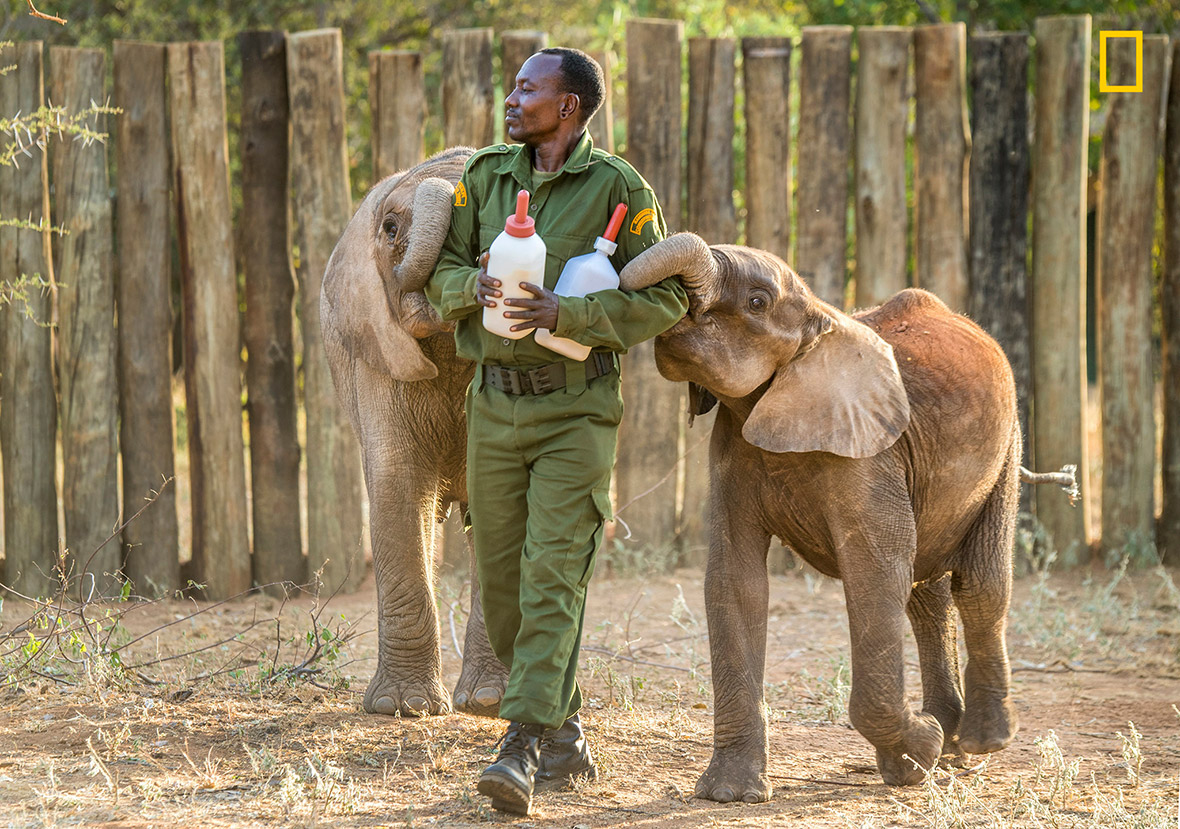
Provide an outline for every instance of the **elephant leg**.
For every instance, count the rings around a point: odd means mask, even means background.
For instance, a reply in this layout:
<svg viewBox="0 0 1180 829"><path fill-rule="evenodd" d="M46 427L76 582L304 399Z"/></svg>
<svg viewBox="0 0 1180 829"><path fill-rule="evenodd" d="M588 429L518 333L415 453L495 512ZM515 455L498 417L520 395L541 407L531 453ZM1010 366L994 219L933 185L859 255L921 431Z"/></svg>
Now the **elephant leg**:
<svg viewBox="0 0 1180 829"><path fill-rule="evenodd" d="M1010 671L1006 643L1006 624L1012 584L1011 564L1018 496L1018 468L1011 454L980 516L961 547L958 565L953 573L952 590L963 625L968 660L964 671L966 703L959 739L962 749L971 754L988 753L1003 749L1011 740L1017 731L1017 717L1010 696Z"/></svg>
<svg viewBox="0 0 1180 829"><path fill-rule="evenodd" d="M912 586L912 570L906 550L913 550L916 536L912 521L899 530L905 537L874 538L874 528L853 528L846 537L864 539L864 545L838 552L849 617L852 670L852 685L848 712L853 726L876 748L877 766L885 782L891 785L913 785L921 782L938 761L943 745L943 729L934 713L913 711L906 702L903 667L903 642L906 614Z"/></svg>
<svg viewBox="0 0 1180 829"><path fill-rule="evenodd" d="M360 438L370 509L370 524L377 594L378 658L375 673L362 700L366 711L391 715L440 714L451 711L450 693L442 686L439 621L435 602L433 570L434 518L439 495L438 475L425 465L412 461L405 434L400 433L390 413L396 411L388 380L358 364L368 373L357 378Z"/></svg>
<svg viewBox="0 0 1180 829"><path fill-rule="evenodd" d="M957 633L949 578L943 578L935 582L914 587L906 609L917 644L923 689L923 711L933 714L942 728L944 740L940 765L961 767L965 760L957 735L964 708L958 657Z"/></svg>
<svg viewBox="0 0 1180 829"><path fill-rule="evenodd" d="M714 751L709 766L696 783L695 796L722 802L759 802L768 800L772 791L767 774L768 753L767 728L763 691L769 586L766 560L770 536L747 522L725 518L713 522L705 583L706 612L709 632L714 698Z"/></svg>
<svg viewBox="0 0 1180 829"><path fill-rule="evenodd" d="M462 670L453 695L456 710L479 716L497 717L500 703L508 682L508 670L495 655L490 644L484 620L482 604L470 529L465 534L469 550L472 591L471 606L465 632ZM466 504L461 504L461 509L466 513Z"/></svg>

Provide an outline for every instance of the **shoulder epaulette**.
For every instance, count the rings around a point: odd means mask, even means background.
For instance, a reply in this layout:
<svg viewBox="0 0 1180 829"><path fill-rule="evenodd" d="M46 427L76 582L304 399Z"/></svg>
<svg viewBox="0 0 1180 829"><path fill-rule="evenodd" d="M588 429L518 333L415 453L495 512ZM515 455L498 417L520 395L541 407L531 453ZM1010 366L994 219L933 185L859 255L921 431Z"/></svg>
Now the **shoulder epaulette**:
<svg viewBox="0 0 1180 829"><path fill-rule="evenodd" d="M633 166L623 159L611 154L605 154L604 161L622 173L629 190L645 189L649 187L646 181Z"/></svg>

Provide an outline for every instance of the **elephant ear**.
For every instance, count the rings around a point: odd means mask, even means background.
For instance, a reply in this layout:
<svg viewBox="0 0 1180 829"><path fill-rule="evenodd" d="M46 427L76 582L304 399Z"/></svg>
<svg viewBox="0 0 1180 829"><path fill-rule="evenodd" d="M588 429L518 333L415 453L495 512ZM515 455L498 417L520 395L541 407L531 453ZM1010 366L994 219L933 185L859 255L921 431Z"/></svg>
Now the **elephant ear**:
<svg viewBox="0 0 1180 829"><path fill-rule="evenodd" d="M416 339L405 329L391 304L391 286L384 285L373 250L372 229L373 214L389 189L374 188L351 220L330 258L324 278L321 305L325 335L334 337L355 358L399 381L427 380L438 376L438 368L423 353ZM430 255L423 256L412 235L406 259L411 259L419 270L430 271L423 263ZM426 244L437 258L439 242L431 238ZM427 179L431 189L438 189L438 183L449 186L439 179ZM416 198L413 207L418 208L420 200ZM447 230L443 222L442 235Z"/></svg>
<svg viewBox="0 0 1180 829"><path fill-rule="evenodd" d="M815 346L780 369L742 428L743 437L754 446L776 453L822 451L850 458L873 457L893 444L909 425L910 413L908 398L890 345L869 328L848 318L836 319L833 329L820 337Z"/></svg>

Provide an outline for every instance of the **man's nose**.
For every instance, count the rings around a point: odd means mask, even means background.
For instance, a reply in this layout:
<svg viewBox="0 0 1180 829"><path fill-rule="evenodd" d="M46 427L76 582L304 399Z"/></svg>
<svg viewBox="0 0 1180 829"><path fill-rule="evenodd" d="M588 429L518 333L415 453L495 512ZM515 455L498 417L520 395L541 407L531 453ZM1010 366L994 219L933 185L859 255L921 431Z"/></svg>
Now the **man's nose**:
<svg viewBox="0 0 1180 829"><path fill-rule="evenodd" d="M504 103L509 106L515 106L517 99L518 88L514 88L505 99Z"/></svg>

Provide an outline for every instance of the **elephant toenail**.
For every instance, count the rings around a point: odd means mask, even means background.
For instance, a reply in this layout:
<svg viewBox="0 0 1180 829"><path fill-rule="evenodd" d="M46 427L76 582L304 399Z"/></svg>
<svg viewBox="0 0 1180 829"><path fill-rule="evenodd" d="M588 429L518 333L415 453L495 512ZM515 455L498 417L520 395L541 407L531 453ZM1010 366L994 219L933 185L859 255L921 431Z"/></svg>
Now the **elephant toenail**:
<svg viewBox="0 0 1180 829"><path fill-rule="evenodd" d="M742 800L746 803L755 803L761 801L761 797L758 792L748 791L743 796Z"/></svg>
<svg viewBox="0 0 1180 829"><path fill-rule="evenodd" d="M719 802L727 803L734 801L734 793L729 787L723 787L714 791L714 799Z"/></svg>
<svg viewBox="0 0 1180 829"><path fill-rule="evenodd" d="M490 705L500 701L502 694L498 689L490 687L484 687L476 690L474 694L474 701L481 705Z"/></svg>
<svg viewBox="0 0 1180 829"><path fill-rule="evenodd" d="M405 701L405 708L412 713L420 713L429 709L429 703L425 698L418 696L408 697Z"/></svg>
<svg viewBox="0 0 1180 829"><path fill-rule="evenodd" d="M454 703L457 707L461 707L467 703L468 698L467 694L465 692L457 694L454 698Z"/></svg>

